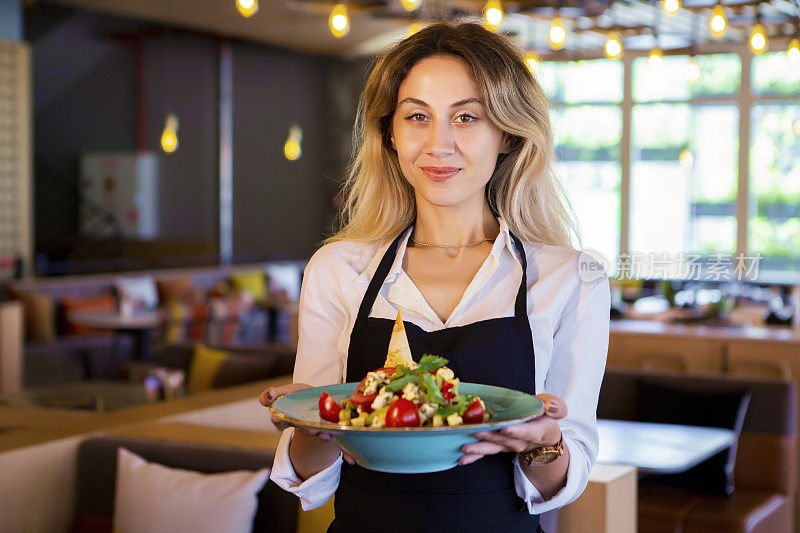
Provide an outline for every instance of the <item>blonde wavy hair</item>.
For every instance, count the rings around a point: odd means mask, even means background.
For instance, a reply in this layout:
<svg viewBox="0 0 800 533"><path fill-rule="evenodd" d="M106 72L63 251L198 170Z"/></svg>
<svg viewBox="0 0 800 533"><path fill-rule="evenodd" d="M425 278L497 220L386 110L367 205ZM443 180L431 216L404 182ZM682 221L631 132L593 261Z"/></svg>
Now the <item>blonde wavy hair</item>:
<svg viewBox="0 0 800 533"><path fill-rule="evenodd" d="M570 231L578 234L566 196L553 171L554 151L549 114L549 102L542 89L526 67L522 52L508 40L474 23L454 24L440 21L425 28L399 43L376 61L360 99L353 136L355 149L342 190L345 203L336 221L336 231L325 243L347 240L382 242L390 241L415 220L416 208L413 190L402 174L396 153L390 142L390 127L396 107L399 87L414 65L423 59L437 55L455 56L463 60L470 69L490 120L510 138L510 152L500 156L486 190L486 197L493 214L504 218L512 232L523 241L570 247Z"/></svg>

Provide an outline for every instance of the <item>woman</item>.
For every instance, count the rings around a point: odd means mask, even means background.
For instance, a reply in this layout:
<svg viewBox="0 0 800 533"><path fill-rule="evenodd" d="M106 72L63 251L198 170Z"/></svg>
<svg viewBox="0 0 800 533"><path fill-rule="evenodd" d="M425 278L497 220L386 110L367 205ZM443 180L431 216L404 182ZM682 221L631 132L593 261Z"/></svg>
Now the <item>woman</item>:
<svg viewBox="0 0 800 533"><path fill-rule="evenodd" d="M579 274L580 254L569 247L569 217L551 169L553 150L546 97L523 63L520 52L504 39L476 25L437 23L394 46L374 67L360 102L356 141L357 151L345 189L346 199L342 227L311 259L306 270L300 304L300 333L293 385L265 390L259 400L267 406L279 395L309 386L356 381L383 364L396 312L401 309L413 354L442 354L461 381L486 383L536 393L547 402L546 417L498 431L477 433L478 442L464 445L461 466L442 472L416 475L386 474L362 469L326 435L288 429L283 433L271 479L300 497L304 510L320 506L335 493L335 519L329 531L484 531L501 527L508 531L537 531L539 513L571 503L584 489L597 452L596 407L608 342L609 290L606 276L584 283Z"/></svg>

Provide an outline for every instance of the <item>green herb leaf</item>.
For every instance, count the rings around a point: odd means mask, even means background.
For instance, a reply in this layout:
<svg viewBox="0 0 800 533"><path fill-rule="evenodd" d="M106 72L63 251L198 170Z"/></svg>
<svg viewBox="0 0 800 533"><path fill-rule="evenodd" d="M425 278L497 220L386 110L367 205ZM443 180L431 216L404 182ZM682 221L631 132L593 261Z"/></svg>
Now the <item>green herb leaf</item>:
<svg viewBox="0 0 800 533"><path fill-rule="evenodd" d="M429 373L424 373L422 376L422 383L424 384L426 396L427 396L428 400L436 403L441 405L445 405L445 401L439 389L433 376Z"/></svg>
<svg viewBox="0 0 800 533"><path fill-rule="evenodd" d="M448 360L436 355L425 354L421 357L418 368L415 370L424 372L433 371L437 370L447 364Z"/></svg>
<svg viewBox="0 0 800 533"><path fill-rule="evenodd" d="M438 409L435 413L441 416L446 419L449 416L457 412L456 410L449 407L443 406Z"/></svg>
<svg viewBox="0 0 800 533"><path fill-rule="evenodd" d="M408 373L397 379L392 381L386 386L386 390L391 392L395 392L399 391L408 383L415 380L415 374L411 373Z"/></svg>

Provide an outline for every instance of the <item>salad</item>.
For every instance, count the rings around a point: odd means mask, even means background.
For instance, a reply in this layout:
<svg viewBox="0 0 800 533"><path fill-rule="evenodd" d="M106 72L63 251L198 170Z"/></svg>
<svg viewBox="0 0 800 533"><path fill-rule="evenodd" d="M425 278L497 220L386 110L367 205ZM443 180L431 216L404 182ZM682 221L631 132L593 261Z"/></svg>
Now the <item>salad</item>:
<svg viewBox="0 0 800 533"><path fill-rule="evenodd" d="M368 373L350 397L339 404L325 391L319 398L320 417L328 422L359 427L381 427L456 426L464 424L481 423L489 419L490 415L483 401L478 396L458 394L459 380L447 366L448 360L439 356L426 354L422 356L419 362L405 361L395 366L387 366Z"/></svg>

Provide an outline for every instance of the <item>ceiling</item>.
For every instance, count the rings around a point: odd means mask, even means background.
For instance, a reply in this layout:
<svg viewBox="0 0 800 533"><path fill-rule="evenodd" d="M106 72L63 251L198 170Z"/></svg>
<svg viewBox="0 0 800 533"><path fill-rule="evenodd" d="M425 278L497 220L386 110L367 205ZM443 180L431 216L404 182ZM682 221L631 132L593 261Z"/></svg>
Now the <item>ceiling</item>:
<svg viewBox="0 0 800 533"><path fill-rule="evenodd" d="M477 20L486 0L425 0L418 11L410 14L403 9L399 0L349 0L351 32L341 39L334 38L328 28L328 14L334 2L322 0L260 0L260 9L253 17L245 18L238 13L232 0L50 0L56 3L205 32L227 37L265 43L316 54L352 57L374 54L403 38L413 18L457 17ZM649 49L656 43L652 26L657 26L659 46L664 49L681 49L711 41L707 26L714 0L683 0L683 9L674 17L666 17L653 0L616 0L608 10L608 0L560 0L561 14L570 33L565 52L602 51L608 27L617 29L626 49ZM726 41L746 41L758 8L769 37L787 36L797 32L797 19L800 15L800 0L725 0L730 26ZM521 44L544 51L548 49L547 35L556 0L506 0L502 3L507 12L502 29L516 37Z"/></svg>

